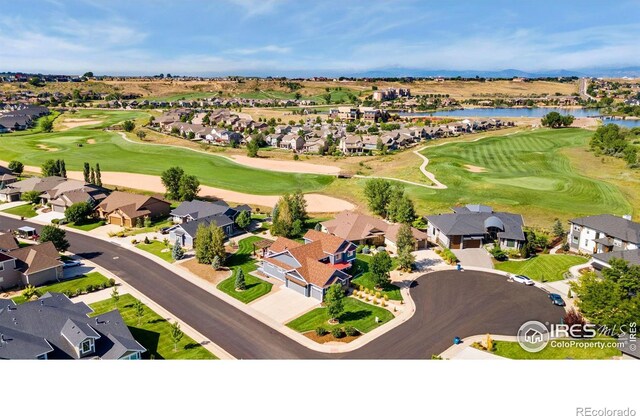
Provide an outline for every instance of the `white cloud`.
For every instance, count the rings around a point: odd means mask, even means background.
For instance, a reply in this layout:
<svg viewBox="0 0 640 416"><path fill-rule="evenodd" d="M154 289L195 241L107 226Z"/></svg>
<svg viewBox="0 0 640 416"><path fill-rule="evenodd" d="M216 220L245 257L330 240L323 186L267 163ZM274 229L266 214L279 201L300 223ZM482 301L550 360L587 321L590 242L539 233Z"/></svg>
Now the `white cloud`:
<svg viewBox="0 0 640 416"><path fill-rule="evenodd" d="M231 54L244 55L253 55L255 54L266 53L285 54L291 52L291 48L274 45L269 45L261 47L254 48L250 48L232 49L225 52Z"/></svg>

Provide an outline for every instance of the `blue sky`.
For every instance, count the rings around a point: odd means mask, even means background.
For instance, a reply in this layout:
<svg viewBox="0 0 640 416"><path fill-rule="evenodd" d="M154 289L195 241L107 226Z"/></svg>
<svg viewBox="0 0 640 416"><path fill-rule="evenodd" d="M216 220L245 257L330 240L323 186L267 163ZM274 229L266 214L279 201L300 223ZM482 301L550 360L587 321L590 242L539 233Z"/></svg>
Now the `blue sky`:
<svg viewBox="0 0 640 416"><path fill-rule="evenodd" d="M0 71L81 73L90 70L98 74L246 74L273 75L298 73L313 74L345 74L391 67L456 70L498 70L511 68L529 71L636 66L640 65L640 0L616 1L614 5L598 1L402 1L224 0L216 1L126 0L23 0L2 2L0 18Z"/></svg>

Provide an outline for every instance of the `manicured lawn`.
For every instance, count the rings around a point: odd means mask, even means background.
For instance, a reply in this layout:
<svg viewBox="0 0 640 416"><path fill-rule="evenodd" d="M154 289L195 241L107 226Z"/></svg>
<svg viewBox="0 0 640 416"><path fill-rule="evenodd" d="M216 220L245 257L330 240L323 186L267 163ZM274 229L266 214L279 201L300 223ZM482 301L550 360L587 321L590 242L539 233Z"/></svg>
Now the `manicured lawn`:
<svg viewBox="0 0 640 416"><path fill-rule="evenodd" d="M73 116L79 118L95 118L101 121L97 125L81 126L72 129L47 133L34 133L17 136L10 135L4 136L0 142L0 151L1 159L7 161L18 159L26 165L39 166L48 159L65 159L67 171L82 171L84 162L99 163L102 171L139 173L159 176L166 169L177 164L184 167L187 173L197 176L202 184L243 192L266 195L271 195L300 190L304 192L319 191L335 180L333 176L325 175L285 173L256 169L238 164L215 154L207 155L187 149L158 145L149 145L128 142L115 132L103 131L105 127L130 119L135 119L140 124L147 121L151 114L143 111L113 111L92 109L78 111Z"/></svg>
<svg viewBox="0 0 640 416"><path fill-rule="evenodd" d="M136 245L136 248L146 251L172 264L174 261L172 257L172 245L165 246L164 242L158 241L152 241L148 244L146 244L142 241ZM162 251L167 249L169 251Z"/></svg>
<svg viewBox="0 0 640 416"><path fill-rule="evenodd" d="M97 286L103 284L107 284L109 279L97 272L93 272L86 275L83 275L73 279L38 287L37 289L40 295L42 295L48 292L56 292L63 293L68 291L74 293L79 289L84 290L90 285ZM11 298L17 303L21 303L25 302L25 298L21 295Z"/></svg>
<svg viewBox="0 0 640 416"><path fill-rule="evenodd" d="M24 217L29 218L36 216L37 214L34 209L34 206L30 204L26 204L3 210L2 211L6 213ZM0 209L1 210L1 206Z"/></svg>
<svg viewBox="0 0 640 416"><path fill-rule="evenodd" d="M66 224L66 226L77 229L85 231L90 231L101 226L105 225L105 221L100 219L91 219L81 224L77 224L73 223Z"/></svg>
<svg viewBox="0 0 640 416"><path fill-rule="evenodd" d="M393 319L393 314L389 311L383 308L366 303L360 301L351 297L344 298L344 311L339 320L341 326L352 326L359 330L361 333L365 333ZM299 332L305 332L313 330L320 326L330 329L332 327L328 323L329 317L325 307L319 307L303 315L288 323L287 326ZM376 315L380 319L380 323L375 322Z"/></svg>
<svg viewBox="0 0 640 416"><path fill-rule="evenodd" d="M361 285L362 286L369 289L375 289L375 286L372 280L372 276L369 270L369 264L373 256L358 254L354 264L354 268L349 272L355 275L362 273L359 277L352 280L352 283L357 287ZM387 294L390 300L402 300L403 298L399 287L390 283L383 287L382 294Z"/></svg>
<svg viewBox="0 0 640 416"><path fill-rule="evenodd" d="M138 325L138 318L135 313L134 303L136 299L129 294L125 294L120 297L117 307L135 339L146 348L147 352L143 354L143 358L165 359L217 359L209 351L185 334L178 344L177 351L174 352L174 345L170 335L171 324L145 305L144 314ZM108 299L88 305L95 310L92 317L115 309L114 300Z"/></svg>
<svg viewBox="0 0 640 416"><path fill-rule="evenodd" d="M153 232L158 232L163 228L172 226L174 224L171 218L160 218L152 220L150 227L137 228L137 227L129 229L129 232L126 234L132 236L134 235Z"/></svg>
<svg viewBox="0 0 640 416"><path fill-rule="evenodd" d="M545 281L555 281L563 279L563 275L570 267L587 262L586 258L579 256L559 254L554 255L548 254L543 254L524 261L510 261L500 262L495 265L496 269L515 274L522 274L540 282L544 276Z"/></svg>
<svg viewBox="0 0 640 416"><path fill-rule="evenodd" d="M257 241L261 240L262 238L255 236L243 239L239 243L238 251L230 256L224 264L233 270L233 274L228 278L219 283L217 288L231 296L245 303L248 303L270 292L272 287L272 284L248 274L257 269L256 262L251 256L253 248L252 244ZM243 291L235 291L235 273L238 268L242 269L245 275L246 289Z"/></svg>
<svg viewBox="0 0 640 416"><path fill-rule="evenodd" d="M621 352L617 348L613 347L600 348L598 347L588 348L577 346L562 347L558 346L554 347L550 344L544 349L537 353L531 353L523 350L517 342L494 341L495 349L493 353L500 356L512 359L519 359L523 360L534 359L609 359L612 357L620 356ZM614 339L604 337L591 340L574 340L568 339L568 341L584 342L590 344L594 343L598 341L607 342L614 341Z"/></svg>

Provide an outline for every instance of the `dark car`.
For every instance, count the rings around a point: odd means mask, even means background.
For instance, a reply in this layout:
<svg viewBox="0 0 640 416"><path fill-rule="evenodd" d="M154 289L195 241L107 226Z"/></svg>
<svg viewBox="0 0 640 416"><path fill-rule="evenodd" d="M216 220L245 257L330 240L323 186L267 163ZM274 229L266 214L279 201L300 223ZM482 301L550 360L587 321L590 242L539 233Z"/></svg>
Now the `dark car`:
<svg viewBox="0 0 640 416"><path fill-rule="evenodd" d="M172 227L164 227L160 229L160 233L164 235L171 233L170 232Z"/></svg>
<svg viewBox="0 0 640 416"><path fill-rule="evenodd" d="M555 305L563 307L566 305L564 301L560 295L559 294L551 293L550 292L549 297L554 305Z"/></svg>

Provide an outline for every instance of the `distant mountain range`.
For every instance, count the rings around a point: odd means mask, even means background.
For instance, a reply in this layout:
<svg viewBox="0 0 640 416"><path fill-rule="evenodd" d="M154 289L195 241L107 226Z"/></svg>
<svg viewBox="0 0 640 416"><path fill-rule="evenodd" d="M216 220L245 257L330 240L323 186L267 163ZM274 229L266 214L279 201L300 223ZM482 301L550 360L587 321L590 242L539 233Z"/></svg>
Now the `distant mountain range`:
<svg viewBox="0 0 640 416"><path fill-rule="evenodd" d="M362 77L444 77L448 78L460 76L466 78L480 77L495 78L509 78L518 77L529 78L552 77L569 77L573 76L582 77L640 77L640 67L627 67L625 68L587 68L579 70L565 70L563 69L533 72L524 71L516 69L506 69L497 71L475 70L426 70L406 68L390 68L380 69L356 73L349 76Z"/></svg>

